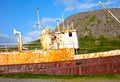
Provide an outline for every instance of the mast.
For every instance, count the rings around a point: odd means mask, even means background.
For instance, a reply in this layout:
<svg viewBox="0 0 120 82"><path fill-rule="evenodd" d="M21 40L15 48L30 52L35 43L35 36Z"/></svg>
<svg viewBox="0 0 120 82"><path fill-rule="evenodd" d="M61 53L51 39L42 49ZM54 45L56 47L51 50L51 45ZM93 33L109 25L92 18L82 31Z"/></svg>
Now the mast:
<svg viewBox="0 0 120 82"><path fill-rule="evenodd" d="M37 8L37 12L38 22L38 28L40 28L40 17L39 8Z"/></svg>
<svg viewBox="0 0 120 82"><path fill-rule="evenodd" d="M37 10L37 14L38 20L38 25L37 23L39 35L40 37L40 26L41 28L40 21L40 17L39 8L35 9ZM40 41L41 41L41 40L40 39Z"/></svg>
<svg viewBox="0 0 120 82"><path fill-rule="evenodd" d="M64 16L63 18L64 15L62 11L62 17L63 27L63 31L64 29Z"/></svg>
<svg viewBox="0 0 120 82"><path fill-rule="evenodd" d="M60 31L59 20L60 19L55 20L57 21L58 31L59 33Z"/></svg>

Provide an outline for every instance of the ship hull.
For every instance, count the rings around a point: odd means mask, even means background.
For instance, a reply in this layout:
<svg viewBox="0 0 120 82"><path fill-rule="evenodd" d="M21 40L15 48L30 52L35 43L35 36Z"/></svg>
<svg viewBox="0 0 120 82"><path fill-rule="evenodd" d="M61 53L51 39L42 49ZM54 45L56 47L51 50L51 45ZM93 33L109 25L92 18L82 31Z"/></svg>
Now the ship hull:
<svg viewBox="0 0 120 82"><path fill-rule="evenodd" d="M0 65L0 74L21 74L21 73L38 74L55 75L92 75L109 74L120 74L120 55L116 55L116 56L103 57L95 58L81 59L65 61L56 62L52 62L38 63L21 64L7 65Z"/></svg>

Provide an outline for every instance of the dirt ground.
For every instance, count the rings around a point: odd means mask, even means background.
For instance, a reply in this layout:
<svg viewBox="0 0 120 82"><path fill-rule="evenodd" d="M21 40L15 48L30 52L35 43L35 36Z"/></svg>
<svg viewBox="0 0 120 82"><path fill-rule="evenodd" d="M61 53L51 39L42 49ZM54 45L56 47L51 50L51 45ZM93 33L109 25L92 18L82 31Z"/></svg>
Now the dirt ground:
<svg viewBox="0 0 120 82"><path fill-rule="evenodd" d="M68 80L64 79L19 79L5 78L0 78L0 82L120 82L120 80L91 80L77 79L72 79Z"/></svg>

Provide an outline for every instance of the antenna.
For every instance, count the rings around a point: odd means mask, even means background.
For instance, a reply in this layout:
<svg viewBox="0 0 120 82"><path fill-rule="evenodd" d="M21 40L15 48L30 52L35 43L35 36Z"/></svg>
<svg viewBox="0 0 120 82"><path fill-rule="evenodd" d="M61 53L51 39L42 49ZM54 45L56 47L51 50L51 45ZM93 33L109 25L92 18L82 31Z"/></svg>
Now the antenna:
<svg viewBox="0 0 120 82"><path fill-rule="evenodd" d="M40 22L40 17L39 8L36 9L37 11L38 22L37 26L38 24L38 28L45 28L45 26L41 25Z"/></svg>
<svg viewBox="0 0 120 82"><path fill-rule="evenodd" d="M62 17L63 27L63 31L64 29L64 17L63 19L64 13L62 11Z"/></svg>
<svg viewBox="0 0 120 82"><path fill-rule="evenodd" d="M58 28L58 32L60 32L59 21L59 19L55 20L57 21Z"/></svg>
<svg viewBox="0 0 120 82"><path fill-rule="evenodd" d="M39 14L39 8L37 8L37 12L38 20L38 28L42 27L40 25L40 14L39 16L40 12Z"/></svg>
<svg viewBox="0 0 120 82"><path fill-rule="evenodd" d="M40 36L40 28L44 28L45 27L41 25L40 22L40 17L39 8L35 9L37 10L38 22L38 31Z"/></svg>
<svg viewBox="0 0 120 82"><path fill-rule="evenodd" d="M103 6L104 9L114 18L115 18L115 19L120 25L120 20L107 8L106 7L101 1L97 2L102 6Z"/></svg>

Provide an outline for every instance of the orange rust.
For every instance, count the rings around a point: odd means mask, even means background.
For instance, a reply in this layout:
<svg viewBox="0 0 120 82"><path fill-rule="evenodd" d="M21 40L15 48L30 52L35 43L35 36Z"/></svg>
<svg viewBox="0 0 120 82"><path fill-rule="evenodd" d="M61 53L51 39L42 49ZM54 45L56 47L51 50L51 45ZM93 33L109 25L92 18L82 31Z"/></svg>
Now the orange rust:
<svg viewBox="0 0 120 82"><path fill-rule="evenodd" d="M52 50L47 51L43 51L39 52L41 51L31 52L24 52L12 53L12 52L8 54L3 54L5 53L1 54L0 52L0 65L16 64L20 64L33 63L49 62L59 61L72 60L74 59L74 49L73 48L67 49L69 48L65 49L66 48L62 49Z"/></svg>

